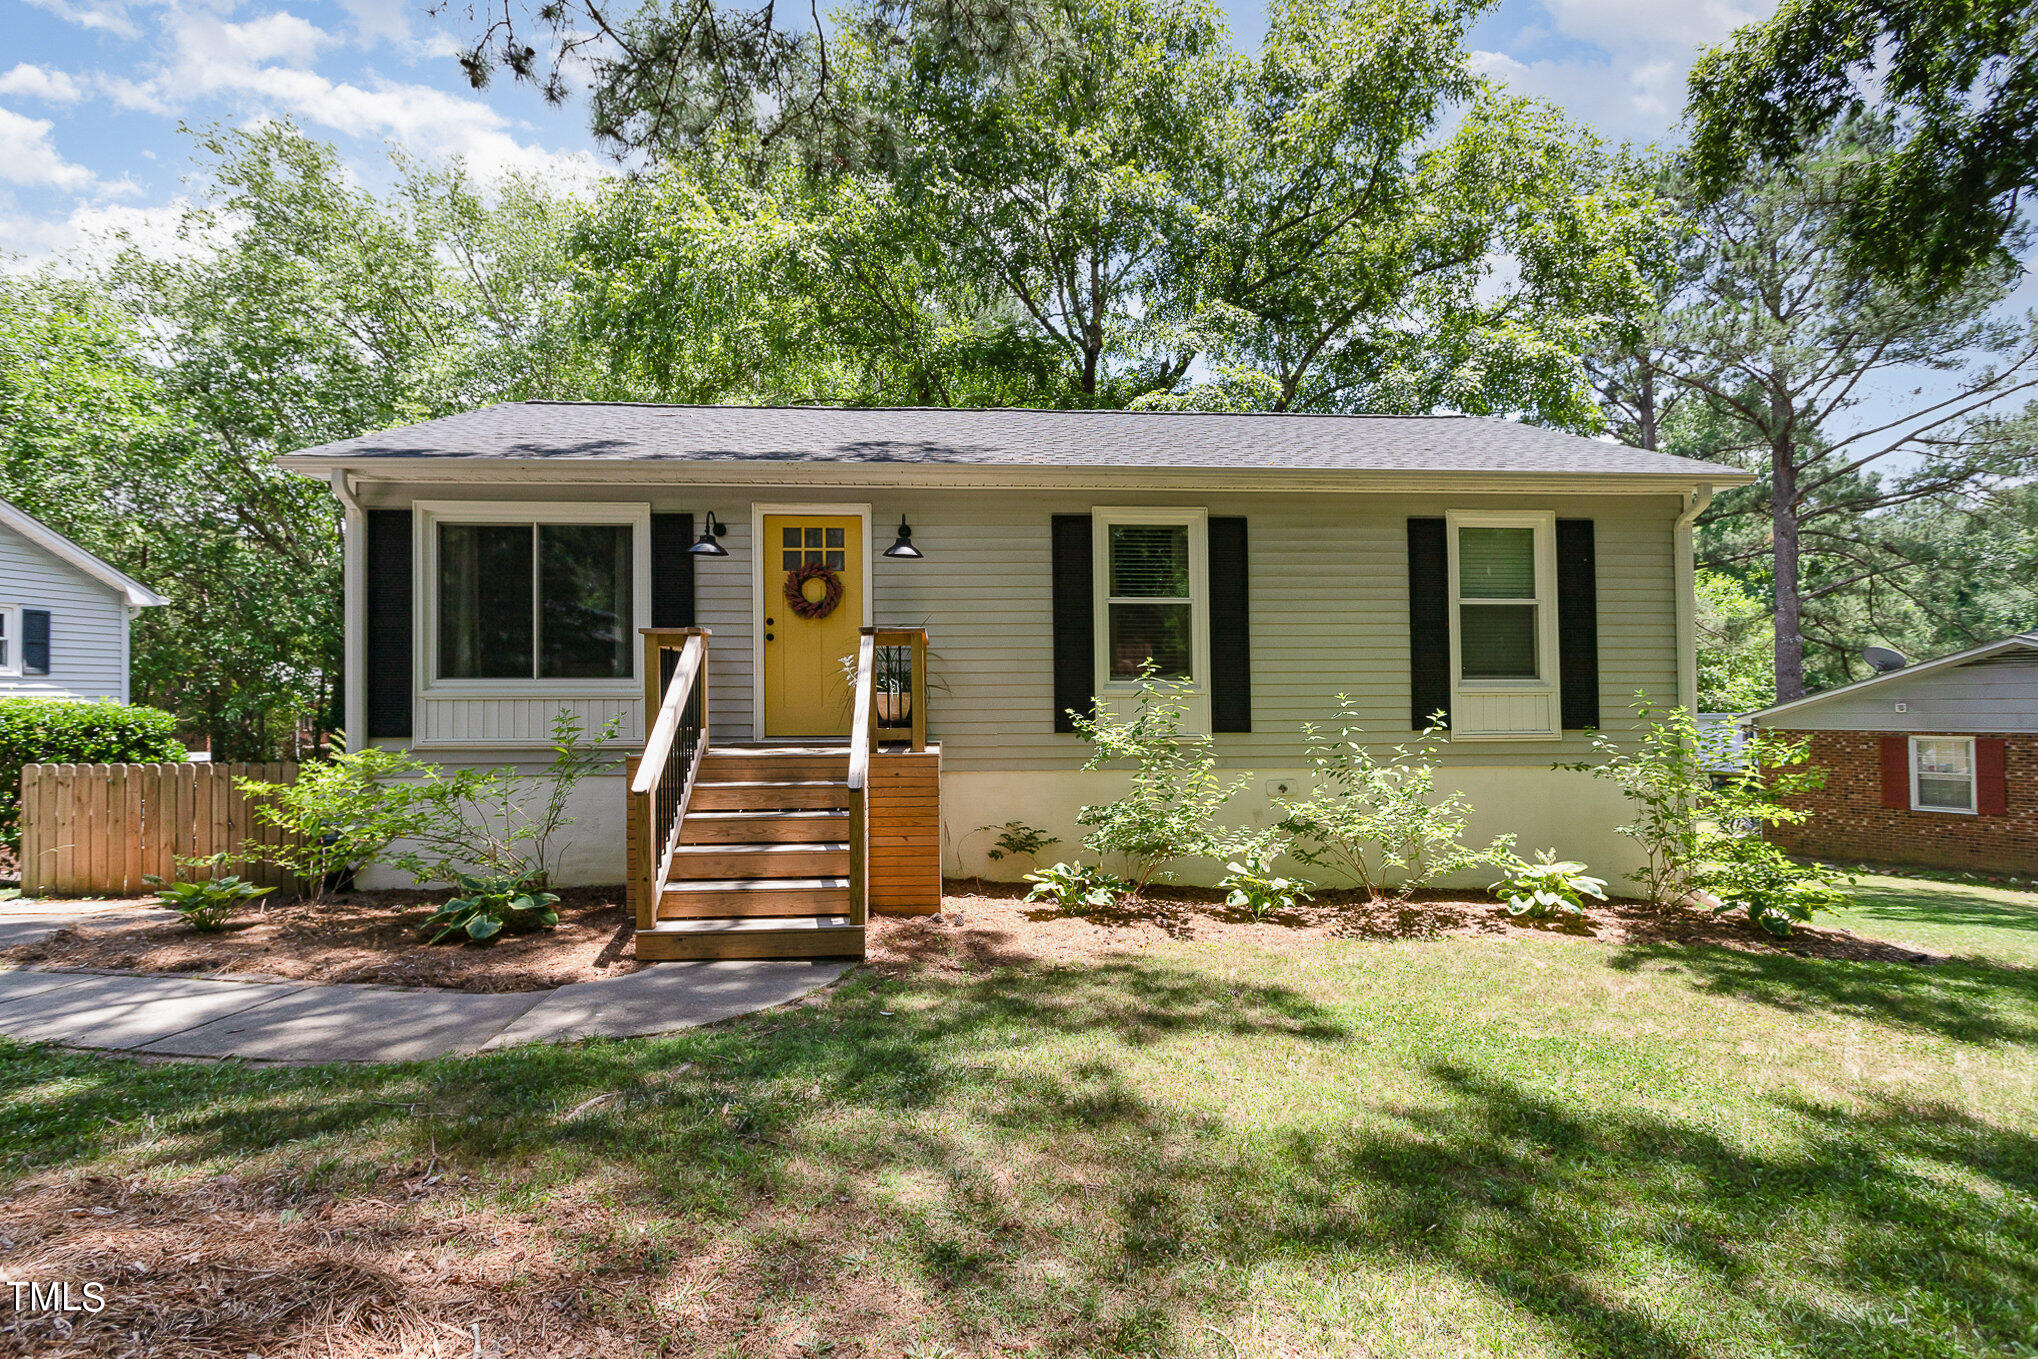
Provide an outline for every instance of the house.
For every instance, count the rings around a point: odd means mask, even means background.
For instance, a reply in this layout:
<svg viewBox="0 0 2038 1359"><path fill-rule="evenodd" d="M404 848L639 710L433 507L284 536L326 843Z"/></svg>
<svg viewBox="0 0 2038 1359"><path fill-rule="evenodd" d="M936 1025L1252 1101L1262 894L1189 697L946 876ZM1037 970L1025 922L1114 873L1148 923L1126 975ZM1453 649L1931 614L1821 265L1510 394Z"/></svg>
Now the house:
<svg viewBox="0 0 2038 1359"><path fill-rule="evenodd" d="M1810 743L1809 761L1826 772L1824 788L1793 801L1813 814L1801 824L1776 828L1772 835L1784 849L1807 856L2007 873L2038 873L2038 632L2031 631L1747 714L1747 724Z"/></svg>
<svg viewBox="0 0 2038 1359"><path fill-rule="evenodd" d="M129 691L129 629L135 610L167 604L165 599L6 501L0 499L0 696L127 700Z"/></svg>
<svg viewBox="0 0 2038 1359"><path fill-rule="evenodd" d="M491 407L290 454L294 468L328 479L346 511L347 730L443 762L539 761L562 706L593 727L617 718L620 746L644 757L576 808L574 878L632 883L643 957L860 946L863 909L934 910L942 872L1018 875L1027 861L988 862L995 827L1016 819L1076 846L1080 806L1108 798L1122 775L1090 771L1069 711L1129 701L1144 662L1194 690L1189 726L1248 787L1229 812L1235 825L1276 820L1275 790L1307 783L1302 724L1336 722L1338 694L1352 695L1371 739L1392 746L1444 713L1450 738L1444 778L1477 806L1473 834L1510 832L1621 877L1635 862L1618 796L1604 783L1551 766L1589 755L1587 728L1630 733L1634 695L1693 700L1691 524L1716 487L1747 480L1735 470L1496 419L1025 410L758 408L528 402Z"/></svg>

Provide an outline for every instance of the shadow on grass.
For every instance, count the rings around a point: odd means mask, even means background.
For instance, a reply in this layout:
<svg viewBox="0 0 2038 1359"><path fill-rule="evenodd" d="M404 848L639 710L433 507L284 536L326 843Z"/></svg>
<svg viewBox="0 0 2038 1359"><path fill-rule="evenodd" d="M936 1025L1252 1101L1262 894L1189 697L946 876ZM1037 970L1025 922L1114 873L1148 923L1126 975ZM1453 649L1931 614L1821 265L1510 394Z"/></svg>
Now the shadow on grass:
<svg viewBox="0 0 2038 1359"><path fill-rule="evenodd" d="M1851 890L1851 912L1886 923L2002 929L2038 933L2038 905L2010 902L1935 880L1926 890L1857 883Z"/></svg>
<svg viewBox="0 0 2038 1359"><path fill-rule="evenodd" d="M2038 1042L2038 971L1965 958L1926 965L1906 962L1830 960L1781 951L1646 943L1624 946L1610 959L1612 968L1625 971L1657 966L1681 972L1702 990L1798 1013L1850 1018L1871 1024L1927 1032L1970 1044L2026 1044Z"/></svg>
<svg viewBox="0 0 2038 1359"><path fill-rule="evenodd" d="M1345 1285L1408 1275L1471 1292L1566 1351L1611 1355L2006 1353L2037 1342L2038 1144L2029 1131L1985 1125L1952 1108L1881 1105L1854 1117L1803 1103L1764 1111L1792 1131L1758 1151L1726 1139L1711 1108L1683 1117L1583 1105L1491 1071L1442 1061L1416 1073L1423 1097L1334 1117L1301 1105L1268 1129L1175 1098L1144 1050L1170 1038L1223 1043L1241 1082L1273 1078L1299 1046L1331 1056L1365 1037L1300 992L1140 960L1004 972L958 982L855 982L831 1001L657 1042L587 1044L393 1068L280 1070L150 1066L14 1049L0 1069L0 1152L58 1164L96 1157L170 1173L256 1159L316 1158L325 1175L427 1151L447 1176L513 1169L519 1205L594 1199L603 1212L577 1218L569 1253L588 1276L628 1272L659 1297L695 1258L713 1253L721 1346L752 1354L774 1349L794 1323L840 1345L930 1337L941 1346L1096 1354L1221 1353L1206 1328L1239 1313L1260 1270L1301 1274L1327 1318ZM1506 1347L1477 1317L1443 1311L1431 1327L1479 1351ZM1797 1004L1827 1003L1802 976L1757 976L1720 983L1774 991ZM1325 1351L1374 1350L1381 1335L1335 1334ZM1957 1028L1944 999L1923 1005L1918 1023ZM610 1100L571 1120L562 1115L600 1093ZM1738 954L1719 964L1797 961Z"/></svg>

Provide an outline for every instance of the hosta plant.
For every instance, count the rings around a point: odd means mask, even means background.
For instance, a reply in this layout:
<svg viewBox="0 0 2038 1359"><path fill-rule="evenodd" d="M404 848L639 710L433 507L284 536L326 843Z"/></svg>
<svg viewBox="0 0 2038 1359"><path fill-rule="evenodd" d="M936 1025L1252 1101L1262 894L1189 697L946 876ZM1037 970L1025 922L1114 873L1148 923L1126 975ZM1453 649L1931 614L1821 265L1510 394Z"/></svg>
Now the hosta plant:
<svg viewBox="0 0 2038 1359"><path fill-rule="evenodd" d="M1058 862L1025 875L1025 880L1033 884L1025 900L1030 901L1047 901L1074 915L1112 907L1128 889L1125 882L1101 869L1076 863Z"/></svg>
<svg viewBox="0 0 2038 1359"><path fill-rule="evenodd" d="M1225 876L1217 885L1227 891L1226 904L1232 908L1247 911L1257 921L1275 911L1292 910L1308 898L1314 884L1305 880L1288 878L1275 873L1273 864L1288 847L1287 836L1278 829L1243 833L1227 847L1229 852Z"/></svg>
<svg viewBox="0 0 2038 1359"><path fill-rule="evenodd" d="M273 890L250 883L237 876L225 876L187 881L170 882L151 876L144 879L157 889L159 903L179 912L184 923L201 932L217 932L224 929L235 914L255 900Z"/></svg>
<svg viewBox="0 0 2038 1359"><path fill-rule="evenodd" d="M1507 867L1507 876L1490 887L1502 900L1511 916L1518 918L1578 920L1583 915L1586 897L1605 900L1605 880L1585 874L1585 863L1555 859L1553 850L1540 850L1534 862L1517 860Z"/></svg>
<svg viewBox="0 0 2038 1359"><path fill-rule="evenodd" d="M434 944L459 935L474 941L488 940L503 932L522 933L556 926L559 916L554 908L559 898L553 893L532 889L530 877L499 877L481 878L455 873L454 878L460 893L443 904L421 927Z"/></svg>

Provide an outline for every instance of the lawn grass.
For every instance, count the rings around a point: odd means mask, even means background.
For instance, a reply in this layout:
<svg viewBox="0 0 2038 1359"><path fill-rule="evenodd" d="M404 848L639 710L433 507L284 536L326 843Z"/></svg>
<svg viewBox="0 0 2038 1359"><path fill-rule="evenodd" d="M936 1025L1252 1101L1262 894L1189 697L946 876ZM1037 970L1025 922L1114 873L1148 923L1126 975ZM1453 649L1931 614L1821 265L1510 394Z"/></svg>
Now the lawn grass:
<svg viewBox="0 0 2038 1359"><path fill-rule="evenodd" d="M2038 1355L2038 974L2017 966L2023 929L1969 905L1967 888L1915 883L1856 906L1920 931L1964 931L1963 960L1933 966L1848 962L1716 947L1612 944L1551 934L1309 942L1281 952L1180 942L1090 965L851 980L821 1002L659 1041L586 1044L379 1069L150 1065L10 1047L0 1058L0 1231L84 1272L148 1258L105 1318L78 1319L77 1353L116 1353L119 1333L176 1337L160 1353L308 1350L337 1312L278 1299L256 1345L234 1311L163 1303L204 1270L237 1302L296 1283L234 1275L239 1257L294 1249L299 1273L356 1300L353 1353L415 1314L515 1339L546 1315L594 1352L729 1354L1653 1355ZM199 1255L150 1236L218 1223ZM58 1225L26 1238L7 1218L41 1205ZM93 1246L91 1203L124 1229ZM1902 937L1949 952L1951 935Z"/></svg>
<svg viewBox="0 0 2038 1359"><path fill-rule="evenodd" d="M1863 872L1857 875L1854 905L1829 917L1832 923L1867 936L1911 943L1938 953L1986 958L2013 965L2038 968L2038 893L1952 877L1929 879L1891 876L1885 873Z"/></svg>

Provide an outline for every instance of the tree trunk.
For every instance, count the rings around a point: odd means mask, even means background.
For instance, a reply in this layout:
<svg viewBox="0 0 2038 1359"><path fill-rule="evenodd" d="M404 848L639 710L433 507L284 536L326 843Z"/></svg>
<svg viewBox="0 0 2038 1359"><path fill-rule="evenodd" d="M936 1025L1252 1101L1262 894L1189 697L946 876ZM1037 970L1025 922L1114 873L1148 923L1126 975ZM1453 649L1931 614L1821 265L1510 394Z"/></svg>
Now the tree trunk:
<svg viewBox="0 0 2038 1359"><path fill-rule="evenodd" d="M1639 378L1635 403L1637 419L1637 437L1640 448L1649 451L1657 451L1659 438L1656 405L1655 374L1647 354L1638 355Z"/></svg>
<svg viewBox="0 0 2038 1359"><path fill-rule="evenodd" d="M1785 702L1804 697L1804 648L1801 624L1800 563L1797 474L1794 462L1794 443L1787 434L1773 438L1771 511L1774 590L1774 672L1777 702Z"/></svg>

